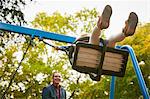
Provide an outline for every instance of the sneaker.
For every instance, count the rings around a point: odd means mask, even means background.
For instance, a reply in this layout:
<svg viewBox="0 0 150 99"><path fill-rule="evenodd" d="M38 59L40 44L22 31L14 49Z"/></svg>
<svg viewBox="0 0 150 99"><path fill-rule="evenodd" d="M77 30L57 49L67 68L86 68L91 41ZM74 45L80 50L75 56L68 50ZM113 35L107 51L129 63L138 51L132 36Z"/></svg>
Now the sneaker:
<svg viewBox="0 0 150 99"><path fill-rule="evenodd" d="M138 21L138 17L136 13L132 12L131 12L128 18L129 19L125 21L125 27L123 28L123 32L126 37L128 36L132 36L135 32Z"/></svg>
<svg viewBox="0 0 150 99"><path fill-rule="evenodd" d="M110 24L109 20L110 22L110 18L112 14L112 9L110 5L106 5L103 11L101 16L100 16L98 21L97 24L98 28L103 29L105 29L109 27L109 22Z"/></svg>

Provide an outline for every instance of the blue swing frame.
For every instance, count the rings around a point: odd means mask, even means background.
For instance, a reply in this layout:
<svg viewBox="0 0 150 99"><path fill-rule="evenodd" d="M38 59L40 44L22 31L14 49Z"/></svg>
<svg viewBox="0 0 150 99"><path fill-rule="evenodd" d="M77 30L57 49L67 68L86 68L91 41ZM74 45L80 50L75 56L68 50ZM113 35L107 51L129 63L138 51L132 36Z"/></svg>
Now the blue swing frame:
<svg viewBox="0 0 150 99"><path fill-rule="evenodd" d="M76 38L74 37L67 36L59 34L52 32L48 32L41 30L34 29L18 26L5 23L0 22L0 30L3 30L12 32L20 34L29 35L33 38L36 37L48 39L57 41L61 42L72 43L74 42ZM140 88L141 91L143 95L144 99L150 99L149 92L148 94L148 89L146 85L142 74L141 71L140 67L139 67L137 59L135 55L134 51L131 46L127 45L123 45L125 46L116 46L117 49L124 49L128 51L130 55L133 65L134 70L136 74ZM114 99L115 88L115 84L116 78L115 76L112 76L112 78L110 86L110 99Z"/></svg>

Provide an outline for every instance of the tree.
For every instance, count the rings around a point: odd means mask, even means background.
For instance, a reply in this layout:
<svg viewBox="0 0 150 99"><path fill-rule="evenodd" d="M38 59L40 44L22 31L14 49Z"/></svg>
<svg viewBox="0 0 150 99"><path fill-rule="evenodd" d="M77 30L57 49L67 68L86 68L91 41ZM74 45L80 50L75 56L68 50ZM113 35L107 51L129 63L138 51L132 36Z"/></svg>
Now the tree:
<svg viewBox="0 0 150 99"><path fill-rule="evenodd" d="M146 85L147 86L149 91L150 91L150 79L149 81L150 73L149 74L150 68L149 66L150 62L150 51L149 53L150 47L150 23L147 23L143 25L139 25L135 34L133 37L129 37L124 41L121 43L119 44L124 45L126 45L127 44L132 46L134 50L142 72ZM122 91L122 95L115 95L120 98L130 97L137 98L142 97L141 94L140 88L138 84L137 78L133 69L133 65L132 65L131 61L129 61L127 67L126 75L123 80L118 79L117 82L117 93L120 93L121 90L123 90L125 91ZM136 94L133 94L134 93Z"/></svg>
<svg viewBox="0 0 150 99"><path fill-rule="evenodd" d="M109 97L109 93L110 77L108 76L102 76L101 82L94 82L90 79L88 75L82 74L77 72L72 69L69 63L68 58L63 52L54 50L46 45L41 41L39 39L35 38L32 42L24 59L15 77L6 97L8 98L12 97L13 98L27 98L32 99L41 98L41 93L43 88L51 82L51 75L54 70L59 70L63 75L63 80L64 78L63 84L65 88L66 88L70 98L77 99L82 99L86 98L91 99L100 99L98 98L106 99ZM35 19L32 23L35 28L43 29L43 30L55 32L60 33L67 35L71 32L71 35L79 35L86 32L91 33L93 27L96 23L97 16L98 12L94 9L90 10L88 9L84 9L79 11L72 15L65 14L63 15L58 12L54 12L52 15L48 15L45 13L39 13ZM1 58L0 64L2 64L0 68L0 89L2 93L8 85L10 78L12 74L16 69L19 63L21 58L17 56L22 56L26 49L28 45L31 38L27 36L26 39L24 38L18 40L16 35L13 41L18 43L9 43L5 48L0 55L0 60ZM132 97L137 98L141 96L137 83L137 81L132 68L131 62L129 60L125 77L121 79L117 78L117 87L115 95L116 98L125 98ZM138 50L138 48L143 46L142 44L148 44L149 40L149 36L143 38L143 36L136 37L136 36L126 40L121 44L126 44L133 45L135 44L134 48L140 62L142 59L148 66L143 65L141 66L148 69L142 69L143 74L147 84L149 83L149 78L148 80L149 72L148 67L149 62L148 57L149 59L149 48L145 45L145 49L140 52L142 48ZM149 33L149 23L144 26L139 26L138 30L140 33L135 34L145 33ZM66 43L62 43L48 40L46 41L54 45L66 45ZM135 88L134 92L129 92L128 90L132 89ZM141 43L137 43L137 42L142 39ZM147 42L143 43L143 40ZM0 97L2 94L0 92ZM134 40L134 42L131 41Z"/></svg>
<svg viewBox="0 0 150 99"><path fill-rule="evenodd" d="M41 96L41 92L43 87L50 83L50 77L54 69L55 70L59 70L63 75L64 79L64 83L69 83L65 86L69 86L69 84L73 82L76 79L70 79L70 76L73 76L72 71L68 71L70 67L71 68L68 61L66 61L67 57L63 55L64 53L57 51L51 50L53 54L49 55L48 51L47 46L37 39L34 39L31 43L27 53L26 54L25 58L16 74L16 75L8 91L7 95L5 95L5 97L10 98L10 97L15 98L40 98ZM1 61L0 61L2 65L1 66L0 68L1 80L0 88L2 93L0 93L0 97L2 95L6 88L7 87L12 75L16 69L16 68L20 62L21 57L17 58L19 57L16 55L22 56L26 49L29 43L30 39L27 35L26 39L22 38L18 40L17 38L19 38L15 35L16 39L14 39L12 44L5 46L5 48L0 57ZM76 31L77 25L79 18L80 18L79 13L75 14L78 15L75 20L75 16L67 15L62 16L60 13L56 12L51 16L47 16L46 14L42 13L37 17L33 23L35 27L44 29L48 31L58 32L64 34L68 32L72 32ZM57 45L65 45L64 43L52 42L53 43ZM39 22L47 23L49 24L43 25ZM70 89L70 93L75 90L76 89L72 89L71 91ZM90 11L86 9L88 13ZM84 17L89 17L85 15ZM43 59L46 57L46 60ZM79 76L81 75L78 72ZM95 9L92 11L96 11ZM13 43L16 42L18 43ZM72 73L67 73L70 72Z"/></svg>
<svg viewBox="0 0 150 99"><path fill-rule="evenodd" d="M24 15L21 8L25 6L26 4L27 3L23 0L12 0L14 1L10 0L1 0L0 3L0 21L9 23L13 23L20 24L20 25L26 22L24 18Z"/></svg>
<svg viewBox="0 0 150 99"><path fill-rule="evenodd" d="M18 45L14 43L19 43L24 43L20 40L24 38L24 36L6 32L0 31L0 69L1 67L0 74L0 91L1 89L0 98L4 91L10 79L9 79L18 62L14 59L13 53L17 50L16 46ZM0 3L0 22L12 23L17 25L21 25L26 23L25 18L24 20L24 15L21 8L25 6L26 4L26 2L21 0L1 0ZM15 46L11 46L11 44L13 45ZM10 95L9 93L8 96ZM11 49L13 50L10 50Z"/></svg>
<svg viewBox="0 0 150 99"><path fill-rule="evenodd" d="M66 34L67 33L76 33L72 35L80 35L76 32L82 33L84 30L84 34L86 32L90 33L91 31L92 33L93 25L97 24L95 22L98 11L97 13L96 9L88 10L90 9L84 9L76 13L74 14L76 15L68 15L66 13L63 17L59 12L54 12L53 14L48 16L46 13L39 13L33 22L32 21L34 27L38 28L43 29L47 31L52 31L54 32ZM82 87L81 85L84 85L93 83L90 81L92 80L84 81L88 83L83 83L83 84L81 83L82 79L84 78L88 78L88 79L90 78L86 76L88 75L84 75L74 71L75 70L70 70L70 66L69 65L67 71L69 72L65 78L69 78L64 80L68 87L66 87L69 93L71 93L70 99L72 97L74 98L81 88ZM89 22L91 23L88 23L88 26L86 25L88 21ZM78 27L81 26L80 28ZM59 43L54 43L57 44ZM63 69L62 67L61 69ZM80 86L80 82L81 84Z"/></svg>
<svg viewBox="0 0 150 99"><path fill-rule="evenodd" d="M149 62L150 52L149 54L150 46L149 48L150 40L150 23L146 23L148 24L140 25L139 25L136 32L134 36L126 38L123 42L117 44L122 45L128 45L132 46L135 52L140 67L145 81L149 91L150 91L150 81L149 79L150 75L149 70L150 72ZM115 98L117 99L121 99L128 98L132 99L137 98L135 99L142 98L143 98L140 88L138 84L137 78L133 68L133 66L130 58L129 58L126 70L125 77L121 78L117 77L115 91ZM85 90L79 94L76 98L77 99L82 99L85 97L89 98L90 99L97 99L101 98L104 99L108 99L109 95L110 95L109 91L110 78L107 76L102 76L102 77L101 81L93 85L89 85L85 87L82 86L82 89L86 88L85 89Z"/></svg>
<svg viewBox="0 0 150 99"><path fill-rule="evenodd" d="M26 22L24 18L24 13L23 15L22 9L26 4L27 3L23 0L0 0L0 22L3 22L13 24L19 25L26 24ZM12 33L13 34L7 33L9 32L4 32L0 31L0 40L1 40L0 44L3 49L9 40L13 40L14 35L19 37L19 35L16 35ZM33 0L29 0L31 1Z"/></svg>

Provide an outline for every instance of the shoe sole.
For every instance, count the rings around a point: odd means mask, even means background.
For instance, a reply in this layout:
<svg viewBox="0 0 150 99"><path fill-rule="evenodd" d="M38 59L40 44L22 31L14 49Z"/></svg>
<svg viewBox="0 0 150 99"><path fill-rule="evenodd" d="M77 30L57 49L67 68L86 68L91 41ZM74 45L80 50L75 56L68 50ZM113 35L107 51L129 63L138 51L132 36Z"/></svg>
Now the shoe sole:
<svg viewBox="0 0 150 99"><path fill-rule="evenodd" d="M112 14L112 9L110 5L106 5L103 11L101 17L102 15L102 25L103 29L105 29L109 27L109 24L110 18ZM105 24L108 23L108 26ZM105 25L106 25L106 26L105 27Z"/></svg>
<svg viewBox="0 0 150 99"><path fill-rule="evenodd" d="M125 34L127 35L125 36L132 36L134 33L135 32L138 21L138 17L136 13L132 12L131 12L127 21L128 22L128 26L127 30Z"/></svg>

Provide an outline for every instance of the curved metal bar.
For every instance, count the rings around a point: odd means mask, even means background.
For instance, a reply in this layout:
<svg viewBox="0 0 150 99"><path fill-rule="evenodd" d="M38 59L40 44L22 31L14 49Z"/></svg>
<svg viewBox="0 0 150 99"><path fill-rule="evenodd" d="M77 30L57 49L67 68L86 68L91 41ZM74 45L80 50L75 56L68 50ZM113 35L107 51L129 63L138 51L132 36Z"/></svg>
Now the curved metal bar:
<svg viewBox="0 0 150 99"><path fill-rule="evenodd" d="M143 95L144 99L150 99L149 93L148 92L148 88L146 86L144 79L142 75L142 73L138 64L138 62L133 49L132 47L128 45L125 45L121 47L121 49L125 49L128 50L129 54L130 52L130 55L133 65L136 75L137 76L139 85Z"/></svg>

